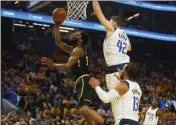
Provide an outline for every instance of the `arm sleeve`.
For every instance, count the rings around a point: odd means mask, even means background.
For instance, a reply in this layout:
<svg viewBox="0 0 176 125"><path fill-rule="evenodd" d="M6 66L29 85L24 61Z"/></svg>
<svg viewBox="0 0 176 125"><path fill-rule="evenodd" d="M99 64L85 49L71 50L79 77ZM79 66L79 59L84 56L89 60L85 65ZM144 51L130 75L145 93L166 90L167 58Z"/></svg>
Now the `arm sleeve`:
<svg viewBox="0 0 176 125"><path fill-rule="evenodd" d="M113 89L108 92L107 92L103 90L102 89L100 86L98 86L95 88L96 92L101 100L105 103L107 103L111 102L111 100L115 99L113 98L118 98L119 97L119 93L114 89Z"/></svg>

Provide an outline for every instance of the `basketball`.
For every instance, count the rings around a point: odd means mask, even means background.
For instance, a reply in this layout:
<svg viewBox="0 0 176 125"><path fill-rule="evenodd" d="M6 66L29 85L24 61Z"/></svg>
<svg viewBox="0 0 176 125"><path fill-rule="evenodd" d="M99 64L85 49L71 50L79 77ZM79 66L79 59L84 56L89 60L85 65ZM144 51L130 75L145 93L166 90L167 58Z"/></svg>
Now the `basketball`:
<svg viewBox="0 0 176 125"><path fill-rule="evenodd" d="M65 20L67 16L67 12L62 8L56 8L53 12L52 16L55 23L61 23L65 21L63 20Z"/></svg>

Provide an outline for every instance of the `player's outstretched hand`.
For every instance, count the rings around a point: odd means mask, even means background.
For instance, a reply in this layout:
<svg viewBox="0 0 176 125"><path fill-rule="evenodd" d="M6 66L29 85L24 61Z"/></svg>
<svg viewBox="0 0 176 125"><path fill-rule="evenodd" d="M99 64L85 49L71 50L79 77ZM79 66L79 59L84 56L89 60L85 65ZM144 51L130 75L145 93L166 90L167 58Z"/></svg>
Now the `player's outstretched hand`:
<svg viewBox="0 0 176 125"><path fill-rule="evenodd" d="M46 57L45 57L41 58L41 60L42 64L46 65L50 67L53 67L53 63L54 64L52 60Z"/></svg>
<svg viewBox="0 0 176 125"><path fill-rule="evenodd" d="M91 79L90 77L89 84L90 84L92 88L94 88L100 85L100 84L99 80L98 80L93 77Z"/></svg>

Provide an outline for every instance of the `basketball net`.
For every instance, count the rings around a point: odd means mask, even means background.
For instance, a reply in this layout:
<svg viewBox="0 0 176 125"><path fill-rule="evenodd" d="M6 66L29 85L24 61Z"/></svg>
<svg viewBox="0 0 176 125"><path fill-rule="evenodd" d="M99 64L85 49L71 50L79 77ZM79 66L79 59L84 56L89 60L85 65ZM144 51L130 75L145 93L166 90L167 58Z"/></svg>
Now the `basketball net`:
<svg viewBox="0 0 176 125"><path fill-rule="evenodd" d="M87 13L86 12L87 6L89 2L88 0L77 1L75 0L67 0L67 16L68 14L67 19L72 20L86 20L87 16Z"/></svg>

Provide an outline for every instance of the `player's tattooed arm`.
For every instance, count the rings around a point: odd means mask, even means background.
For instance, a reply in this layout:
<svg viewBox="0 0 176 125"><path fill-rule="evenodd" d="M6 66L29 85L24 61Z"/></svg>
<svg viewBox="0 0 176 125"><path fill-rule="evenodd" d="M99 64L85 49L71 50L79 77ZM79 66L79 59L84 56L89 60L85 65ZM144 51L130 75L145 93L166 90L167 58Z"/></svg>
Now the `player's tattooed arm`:
<svg viewBox="0 0 176 125"><path fill-rule="evenodd" d="M96 16L100 22L105 28L107 32L113 32L114 30L113 26L111 25L110 21L109 21L105 18L100 6L97 0L93 0L92 3L93 9Z"/></svg>
<svg viewBox="0 0 176 125"><path fill-rule="evenodd" d="M67 53L71 53L73 49L73 47L66 44L67 43L62 42L61 38L60 37L60 31L59 33L60 24L56 24L55 27L55 42L57 46L65 52Z"/></svg>
<svg viewBox="0 0 176 125"><path fill-rule="evenodd" d="M52 68L55 68L59 70L63 70L70 71L79 59L82 55L83 57L84 51L82 48L75 48L73 51L72 55L69 59L67 63L63 64L59 64L55 63L50 59L46 57L43 57L41 60L42 64L47 65Z"/></svg>

